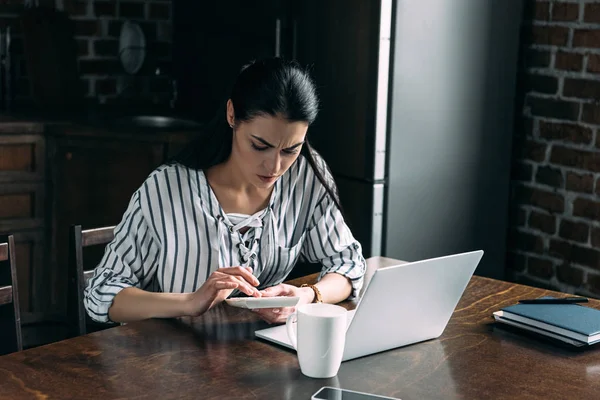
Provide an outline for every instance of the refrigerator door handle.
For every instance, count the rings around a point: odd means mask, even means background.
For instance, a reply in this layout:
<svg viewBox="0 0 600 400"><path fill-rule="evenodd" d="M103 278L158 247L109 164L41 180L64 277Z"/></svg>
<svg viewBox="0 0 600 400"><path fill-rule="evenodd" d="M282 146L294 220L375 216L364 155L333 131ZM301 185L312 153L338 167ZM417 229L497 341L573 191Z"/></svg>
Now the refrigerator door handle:
<svg viewBox="0 0 600 400"><path fill-rule="evenodd" d="M373 184L373 195L372 200L373 208L371 236L371 251L370 256L382 256L383 236L383 223L384 201L384 184Z"/></svg>
<svg viewBox="0 0 600 400"><path fill-rule="evenodd" d="M275 57L280 57L281 55L281 20L280 18L276 18L275 23Z"/></svg>

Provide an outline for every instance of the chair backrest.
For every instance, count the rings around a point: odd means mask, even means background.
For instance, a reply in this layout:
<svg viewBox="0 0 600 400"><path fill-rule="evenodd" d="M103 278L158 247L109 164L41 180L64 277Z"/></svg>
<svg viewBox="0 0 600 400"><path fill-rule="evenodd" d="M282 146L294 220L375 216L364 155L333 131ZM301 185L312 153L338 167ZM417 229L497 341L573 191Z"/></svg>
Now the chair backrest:
<svg viewBox="0 0 600 400"><path fill-rule="evenodd" d="M93 274L93 270L85 270L84 265L83 248L88 246L105 245L114 239L114 230L115 226L110 226L86 230L82 230L81 225L72 225L70 229L69 252L69 259L68 312L69 325L71 326L71 336L78 336L88 333L87 322L90 320L85 311L83 302L84 290L89 280Z"/></svg>
<svg viewBox="0 0 600 400"><path fill-rule="evenodd" d="M21 317L19 303L17 276L17 270L16 255L14 241L14 237L11 235L6 238L6 242L0 243L0 275L9 282L0 282L0 354L4 354L16 351L21 351L23 348L23 341L21 325Z"/></svg>

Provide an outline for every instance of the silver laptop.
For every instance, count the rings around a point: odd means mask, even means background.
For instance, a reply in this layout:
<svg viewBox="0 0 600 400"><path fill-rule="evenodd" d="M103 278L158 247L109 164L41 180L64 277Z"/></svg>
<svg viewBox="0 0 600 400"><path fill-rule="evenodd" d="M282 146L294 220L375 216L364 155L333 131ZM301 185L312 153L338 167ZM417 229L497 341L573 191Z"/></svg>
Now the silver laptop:
<svg viewBox="0 0 600 400"><path fill-rule="evenodd" d="M439 337L443 332L455 308L483 255L483 250L470 252L403 264L377 269L374 273L355 310L348 312L348 324L343 361L348 360ZM293 349L284 324L274 327L256 331L256 337Z"/></svg>

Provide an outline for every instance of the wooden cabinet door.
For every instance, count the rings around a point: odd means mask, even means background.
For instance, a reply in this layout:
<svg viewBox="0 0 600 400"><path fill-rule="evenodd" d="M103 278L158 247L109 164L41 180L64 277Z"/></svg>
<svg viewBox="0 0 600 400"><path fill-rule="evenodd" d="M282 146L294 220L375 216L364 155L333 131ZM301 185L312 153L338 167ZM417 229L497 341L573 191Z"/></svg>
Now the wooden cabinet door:
<svg viewBox="0 0 600 400"><path fill-rule="evenodd" d="M39 230L15 233L15 241L17 268L17 276L20 306L22 314L39 310L44 308L44 298L47 294L49 288L48 283L44 274L47 270L44 266L44 250L43 231Z"/></svg>
<svg viewBox="0 0 600 400"><path fill-rule="evenodd" d="M198 119L207 121L215 115L219 107L224 106L235 78L243 65L255 59L280 55L290 57L291 29L289 22L287 1L279 0L230 0L208 1L181 1L174 1L173 9L174 25L174 66L178 84L179 103L177 107L193 113Z"/></svg>
<svg viewBox="0 0 600 400"><path fill-rule="evenodd" d="M45 155L45 140L42 135L32 134L9 134L5 135L0 135L0 183L5 182L41 181L44 177Z"/></svg>
<svg viewBox="0 0 600 400"><path fill-rule="evenodd" d="M133 194L153 170L164 161L164 144L122 139L101 140L90 138L57 138L55 144L51 163L52 167L53 229L52 257L54 274L51 286L56 290L51 299L59 311L65 307L65 289L68 254L68 233L70 225L75 224L82 225L83 229L119 224ZM102 248L97 256L101 258ZM97 263L100 259L89 262Z"/></svg>
<svg viewBox="0 0 600 400"><path fill-rule="evenodd" d="M363 179L373 179L375 144L377 85L379 58L381 0L303 0L294 3L294 22L296 33L297 60L303 64L311 66L311 71L318 87L321 102L319 116L309 131L309 138L328 163L334 174Z"/></svg>

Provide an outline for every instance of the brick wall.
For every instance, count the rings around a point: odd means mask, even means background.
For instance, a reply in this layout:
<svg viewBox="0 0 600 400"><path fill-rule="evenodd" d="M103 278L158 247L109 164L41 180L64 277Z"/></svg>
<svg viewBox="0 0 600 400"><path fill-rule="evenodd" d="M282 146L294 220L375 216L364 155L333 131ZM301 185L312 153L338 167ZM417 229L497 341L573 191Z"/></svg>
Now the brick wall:
<svg viewBox="0 0 600 400"><path fill-rule="evenodd" d="M114 103L122 100L130 104L138 103L168 104L171 94L171 80L169 76L171 61L171 0L56 0L56 7L66 11L75 22L76 36L78 51L79 70L86 97L94 102L102 103ZM134 77L130 77L122 70L118 57L118 40L122 23L126 20L137 21L145 32L148 49L147 60L141 72ZM0 28L12 26L14 37L13 54L18 71L16 78L15 87L18 105L27 105L29 93L26 64L23 59L23 48L18 15L23 9L24 0L3 0L0 4Z"/></svg>
<svg viewBox="0 0 600 400"><path fill-rule="evenodd" d="M600 297L600 35L600 2L587 0L555 1L526 0L527 4L521 44L520 84L517 108L520 116L515 132L512 179L512 218L509 236L510 249L508 267L510 276L518 282Z"/></svg>
<svg viewBox="0 0 600 400"><path fill-rule="evenodd" d="M79 52L79 69L89 97L97 98L100 103L117 101L117 94L121 93L121 98L153 102L168 103L171 89L169 76L171 53L171 0L72 0L64 6L75 22L76 36ZM134 21L140 24L145 33L148 48L147 61L140 74L132 78L123 72L118 57L118 40L122 24L126 20Z"/></svg>

